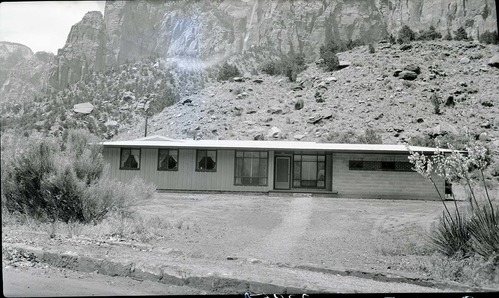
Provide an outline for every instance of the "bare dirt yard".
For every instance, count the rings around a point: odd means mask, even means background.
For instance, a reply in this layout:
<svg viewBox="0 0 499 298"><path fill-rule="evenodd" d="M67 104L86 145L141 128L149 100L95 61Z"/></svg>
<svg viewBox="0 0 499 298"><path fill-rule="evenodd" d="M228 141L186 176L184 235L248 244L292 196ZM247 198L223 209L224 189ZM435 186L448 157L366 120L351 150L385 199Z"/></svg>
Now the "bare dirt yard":
<svg viewBox="0 0 499 298"><path fill-rule="evenodd" d="M241 276L294 287L339 292L409 292L451 290L464 291L456 284L429 274L427 266L430 259L435 259L434 253L427 244L427 232L443 211L442 203L438 201L378 200L319 197L296 194L282 195L159 193L153 199L135 206L135 220L109 220L92 227L75 224L69 225L11 225L4 223L2 231L3 248L20 244L77 255L130 262L148 268L152 272L167 264L183 278L195 272L207 275ZM432 288L431 284L404 283L408 281L429 281L449 285ZM15 264L11 256L3 255L3 266ZM399 276L407 279L394 282ZM387 280L380 279L379 275L386 276Z"/></svg>

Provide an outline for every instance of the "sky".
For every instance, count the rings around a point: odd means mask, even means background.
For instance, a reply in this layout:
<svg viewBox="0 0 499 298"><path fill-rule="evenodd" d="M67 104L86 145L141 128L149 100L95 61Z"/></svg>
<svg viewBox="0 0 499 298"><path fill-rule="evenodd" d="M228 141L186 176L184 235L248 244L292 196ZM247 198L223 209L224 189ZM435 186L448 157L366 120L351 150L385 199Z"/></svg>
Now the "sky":
<svg viewBox="0 0 499 298"><path fill-rule="evenodd" d="M35 2L4 2L0 3L0 41L4 41L20 43L29 47L33 52L42 51L51 52L57 55L57 50L64 46L72 25L80 21L88 11L100 11L104 14L105 1L37 1Z"/></svg>

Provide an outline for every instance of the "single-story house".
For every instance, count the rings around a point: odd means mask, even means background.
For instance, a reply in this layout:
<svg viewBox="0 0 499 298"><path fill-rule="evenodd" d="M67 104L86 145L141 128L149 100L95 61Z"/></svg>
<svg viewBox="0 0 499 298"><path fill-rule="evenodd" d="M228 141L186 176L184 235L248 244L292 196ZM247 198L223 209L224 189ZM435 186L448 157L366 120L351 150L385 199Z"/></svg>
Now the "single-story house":
<svg viewBox="0 0 499 298"><path fill-rule="evenodd" d="M409 153L405 145L371 144L342 144L290 141L201 140L179 140L158 136L151 136L128 141L111 141L103 143L103 156L110 164L110 174L122 181L127 181L135 177L139 177L155 184L158 190L264 192L297 192L320 193L343 197L404 199L439 199L438 195L433 185L414 171L408 159ZM411 146L412 151L431 155L435 153L435 148ZM436 175L435 181L442 195L445 193L445 181Z"/></svg>

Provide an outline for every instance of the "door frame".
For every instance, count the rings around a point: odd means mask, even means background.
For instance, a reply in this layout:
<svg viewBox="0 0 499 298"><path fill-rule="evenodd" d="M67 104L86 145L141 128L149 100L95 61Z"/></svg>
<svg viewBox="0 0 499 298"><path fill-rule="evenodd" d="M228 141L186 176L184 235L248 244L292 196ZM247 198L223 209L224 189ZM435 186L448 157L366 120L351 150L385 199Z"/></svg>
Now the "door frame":
<svg viewBox="0 0 499 298"><path fill-rule="evenodd" d="M291 188L292 183L291 179L292 169L292 155L279 154L274 156L274 190L290 190ZM278 170L277 163L277 159L287 159L288 161L288 187L286 188L278 188L276 185L277 172Z"/></svg>

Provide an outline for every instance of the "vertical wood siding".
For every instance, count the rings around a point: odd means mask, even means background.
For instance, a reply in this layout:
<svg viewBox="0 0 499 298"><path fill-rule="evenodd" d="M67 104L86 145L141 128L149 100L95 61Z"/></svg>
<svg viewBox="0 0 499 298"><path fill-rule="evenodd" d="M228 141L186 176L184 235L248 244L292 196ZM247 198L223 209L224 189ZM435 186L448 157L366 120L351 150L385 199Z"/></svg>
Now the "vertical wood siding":
<svg viewBox="0 0 499 298"><path fill-rule="evenodd" d="M424 178L415 172L387 171L373 171L349 170L349 160L361 159L366 160L401 161L408 162L408 155L398 154L399 155L383 154L357 154L333 153L333 191L338 192L338 196L343 196L365 198L422 199L439 199L436 190L429 180ZM434 174L434 180L442 195L444 195L444 180Z"/></svg>
<svg viewBox="0 0 499 298"><path fill-rule="evenodd" d="M273 188L273 152L269 152L268 182L267 186L234 186L235 162L235 150L217 150L217 172L196 172L196 149L179 149L178 171L157 171L158 149L141 149L141 161L140 170L119 170L119 161L120 148L104 148L104 156L106 160L110 162L110 174L122 181L129 181L135 177L139 177L156 185L157 189L184 190L203 190L226 191L239 191L266 192Z"/></svg>

